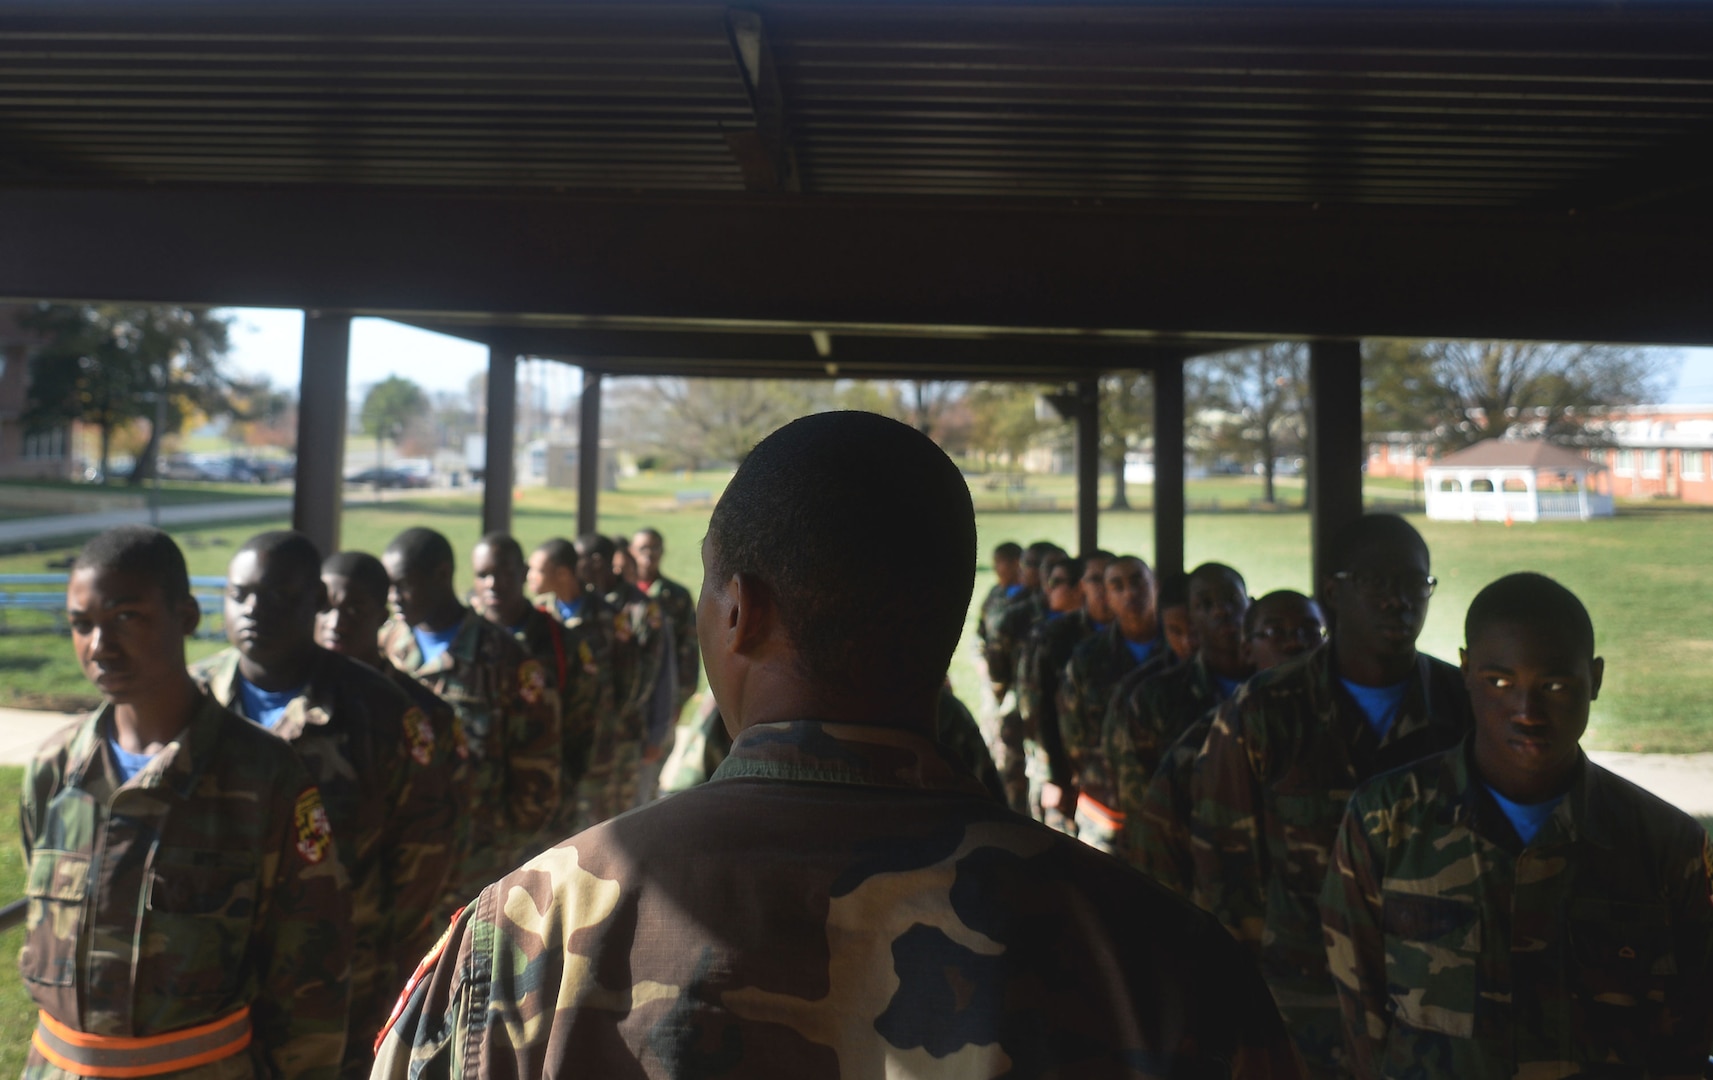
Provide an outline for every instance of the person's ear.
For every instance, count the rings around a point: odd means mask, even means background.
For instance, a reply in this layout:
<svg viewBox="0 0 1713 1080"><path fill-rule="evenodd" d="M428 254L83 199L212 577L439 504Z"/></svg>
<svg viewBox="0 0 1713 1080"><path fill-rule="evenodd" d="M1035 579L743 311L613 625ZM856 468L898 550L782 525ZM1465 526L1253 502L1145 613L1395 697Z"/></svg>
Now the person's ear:
<svg viewBox="0 0 1713 1080"><path fill-rule="evenodd" d="M1466 681L1470 675L1470 668L1467 650L1466 648L1461 647L1458 649L1460 669Z"/></svg>
<svg viewBox="0 0 1713 1080"><path fill-rule="evenodd" d="M193 635L200 624L201 616L200 606L194 597L187 595L179 601L179 619L182 636L187 638Z"/></svg>
<svg viewBox="0 0 1713 1080"><path fill-rule="evenodd" d="M1319 592L1319 602L1323 609L1335 618L1337 611L1336 593L1337 579L1329 574L1321 580Z"/></svg>
<svg viewBox="0 0 1713 1080"><path fill-rule="evenodd" d="M1603 683L1604 667L1604 658L1596 657L1590 662L1590 701L1596 701Z"/></svg>
<svg viewBox="0 0 1713 1080"><path fill-rule="evenodd" d="M723 588L730 602L724 614L733 650L742 653L754 652L774 634L777 622L777 609L770 589L754 574L740 573L732 576Z"/></svg>
<svg viewBox="0 0 1713 1080"><path fill-rule="evenodd" d="M332 606L328 589L324 581L318 577L315 582L316 600L316 609L317 613L328 611Z"/></svg>

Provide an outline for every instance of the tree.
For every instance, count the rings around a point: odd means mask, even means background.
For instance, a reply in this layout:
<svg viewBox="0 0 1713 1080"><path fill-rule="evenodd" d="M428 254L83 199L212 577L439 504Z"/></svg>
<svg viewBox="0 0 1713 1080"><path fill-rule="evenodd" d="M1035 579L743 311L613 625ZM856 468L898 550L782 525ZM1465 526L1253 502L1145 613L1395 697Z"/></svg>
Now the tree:
<svg viewBox="0 0 1713 1080"><path fill-rule="evenodd" d="M648 390L668 428L655 436L661 448L681 456L689 467L698 468L710 462L740 463L763 437L792 419L830 407L834 395L831 384L795 381L682 378L660 378L649 381Z"/></svg>
<svg viewBox="0 0 1713 1080"><path fill-rule="evenodd" d="M1207 438L1216 448L1245 462L1258 461L1262 468L1264 502L1276 503L1275 463L1284 451L1301 447L1305 441L1308 400L1306 347L1298 343L1281 342L1259 347L1237 350L1199 359L1186 368L1186 398L1193 403Z"/></svg>
<svg viewBox="0 0 1713 1080"><path fill-rule="evenodd" d="M19 321L44 342L30 358L30 391L25 420L31 424L80 422L95 425L100 433L100 471L105 478L115 430L138 419L150 420L150 435L127 481L134 486L153 474L165 433L179 430L190 416L233 415L235 397L255 385L231 376L223 367L230 348L229 321L199 310L168 306L60 305L43 303Z"/></svg>
<svg viewBox="0 0 1713 1080"><path fill-rule="evenodd" d="M384 443L388 440L396 441L401 440L410 424L428 413L429 405L427 397L419 385L408 379L393 375L371 386L366 395L361 412L362 431L377 440L377 468L381 465L384 455Z"/></svg>
<svg viewBox="0 0 1713 1080"><path fill-rule="evenodd" d="M1101 456L1111 464L1114 474L1114 492L1109 510L1127 510L1131 508L1127 493L1125 466L1128 455L1143 448L1152 431L1153 405L1153 383L1151 377L1145 374L1127 373L1104 376L1100 381L1100 434Z"/></svg>
<svg viewBox="0 0 1713 1080"><path fill-rule="evenodd" d="M1413 431L1425 433L1430 444L1446 452L1520 429L1560 442L1585 442L1596 436L1605 408L1638 402L1657 393L1665 354L1641 349L1596 345L1502 341L1386 342L1366 350L1364 371L1369 431Z"/></svg>
<svg viewBox="0 0 1713 1080"><path fill-rule="evenodd" d="M230 411L226 434L232 442L252 446L292 446L295 441L296 397L290 392L273 387L270 380L263 378L253 383L235 389L230 399Z"/></svg>
<svg viewBox="0 0 1713 1080"><path fill-rule="evenodd" d="M1063 432L1063 422L1051 418L1043 419L1038 404L1042 388L1033 385L1014 383L977 383L970 387L967 397L971 416L969 440L970 447L990 463L996 459L1009 469L1033 446L1052 432Z"/></svg>

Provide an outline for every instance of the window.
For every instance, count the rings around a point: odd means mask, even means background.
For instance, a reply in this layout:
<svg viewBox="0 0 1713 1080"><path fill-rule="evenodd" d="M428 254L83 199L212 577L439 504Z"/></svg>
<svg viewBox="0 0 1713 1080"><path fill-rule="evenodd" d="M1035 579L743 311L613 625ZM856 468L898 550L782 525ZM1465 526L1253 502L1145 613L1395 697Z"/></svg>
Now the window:
<svg viewBox="0 0 1713 1080"><path fill-rule="evenodd" d="M1616 454L1616 463L1614 469L1615 474L1623 476L1634 475L1634 451L1628 450L1619 450Z"/></svg>
<svg viewBox="0 0 1713 1080"><path fill-rule="evenodd" d="M1471 481L1469 489L1473 492L1480 492L1489 493L1494 491L1494 483L1489 479L1482 478Z"/></svg>
<svg viewBox="0 0 1713 1080"><path fill-rule="evenodd" d="M1647 477L1659 477L1661 473L1661 465L1662 453L1658 450L1648 450L1643 452L1642 476Z"/></svg>
<svg viewBox="0 0 1713 1080"><path fill-rule="evenodd" d="M1593 449L1588 452L1588 459L1592 462L1598 464L1604 464L1608 462L1609 456L1609 452L1604 449Z"/></svg>
<svg viewBox="0 0 1713 1080"><path fill-rule="evenodd" d="M1395 445L1390 448L1390 458L1394 463L1403 464L1414 464L1417 456L1413 445Z"/></svg>
<svg viewBox="0 0 1713 1080"><path fill-rule="evenodd" d="M1455 493L1463 490L1460 480L1449 478L1440 480L1439 489L1442 492L1450 492Z"/></svg>
<svg viewBox="0 0 1713 1080"><path fill-rule="evenodd" d="M1511 493L1525 493L1529 490L1526 480L1521 477L1514 476L1505 478L1502 485L1503 492Z"/></svg>
<svg viewBox="0 0 1713 1080"><path fill-rule="evenodd" d="M66 429L61 427L42 429L26 433L23 440L22 456L25 461L56 461L64 458L66 449Z"/></svg>
<svg viewBox="0 0 1713 1080"><path fill-rule="evenodd" d="M1682 476L1686 479L1702 479L1705 475L1704 452L1699 450L1682 450L1681 470Z"/></svg>

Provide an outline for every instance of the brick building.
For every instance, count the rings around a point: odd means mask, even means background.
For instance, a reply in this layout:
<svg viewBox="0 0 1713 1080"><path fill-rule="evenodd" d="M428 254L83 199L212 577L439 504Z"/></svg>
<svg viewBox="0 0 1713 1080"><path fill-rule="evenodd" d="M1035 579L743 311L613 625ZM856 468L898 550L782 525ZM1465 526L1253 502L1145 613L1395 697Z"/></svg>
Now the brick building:
<svg viewBox="0 0 1713 1080"><path fill-rule="evenodd" d="M64 479L72 477L80 467L74 448L74 433L69 425L39 426L26 423L23 417L28 404L28 362L31 340L18 323L18 316L28 310L28 305L0 304L0 479Z"/></svg>

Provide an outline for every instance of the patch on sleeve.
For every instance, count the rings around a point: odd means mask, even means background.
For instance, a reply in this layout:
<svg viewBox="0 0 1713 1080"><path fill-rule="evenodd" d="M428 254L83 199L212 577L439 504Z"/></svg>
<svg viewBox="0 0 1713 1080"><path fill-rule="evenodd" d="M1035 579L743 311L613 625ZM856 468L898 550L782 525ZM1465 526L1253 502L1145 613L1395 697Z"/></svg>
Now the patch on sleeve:
<svg viewBox="0 0 1713 1080"><path fill-rule="evenodd" d="M294 812L296 835L296 850L305 863L315 865L325 860L331 847L332 837L330 824L318 788L311 787L304 790L297 799Z"/></svg>
<svg viewBox="0 0 1713 1080"><path fill-rule="evenodd" d="M541 701L547 686L545 672L536 660L526 660L518 669L518 685L520 697L528 704L533 705Z"/></svg>
<svg viewBox="0 0 1713 1080"><path fill-rule="evenodd" d="M468 760L470 756L469 744L465 731L462 717L455 714L453 720L453 736L455 753L460 760Z"/></svg>
<svg viewBox="0 0 1713 1080"><path fill-rule="evenodd" d="M418 765L428 766L432 760L435 744L435 734L431 723L425 713L419 707L413 706L408 709L403 718L403 725L410 756Z"/></svg>
<svg viewBox="0 0 1713 1080"><path fill-rule="evenodd" d="M587 641L579 643L578 648L579 659L585 672L592 676L599 674L599 668L596 663L593 651Z"/></svg>
<svg viewBox="0 0 1713 1080"><path fill-rule="evenodd" d="M385 1039L402 1015L417 988L433 971L448 945L452 932L464 910L461 906L451 917L447 929L419 964L405 985L388 1018L377 1035L374 1044L374 1051L378 1054Z"/></svg>

